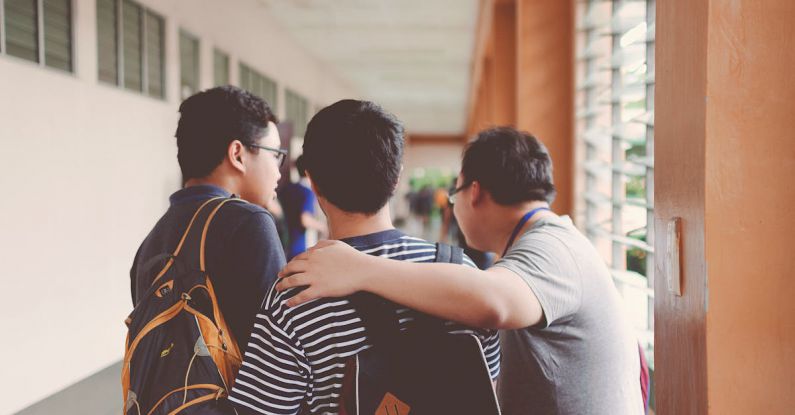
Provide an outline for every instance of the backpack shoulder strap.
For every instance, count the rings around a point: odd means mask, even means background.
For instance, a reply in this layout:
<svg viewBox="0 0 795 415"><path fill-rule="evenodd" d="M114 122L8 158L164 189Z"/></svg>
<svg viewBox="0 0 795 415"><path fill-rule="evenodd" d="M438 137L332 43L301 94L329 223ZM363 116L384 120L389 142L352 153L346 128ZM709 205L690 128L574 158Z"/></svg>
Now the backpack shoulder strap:
<svg viewBox="0 0 795 415"><path fill-rule="evenodd" d="M442 263L463 264L463 258L464 252L462 248L444 243L438 242L436 245L436 257L435 262Z"/></svg>
<svg viewBox="0 0 795 415"><path fill-rule="evenodd" d="M395 305L387 300L370 293L359 292L349 297L351 303L357 311L374 346L388 348L395 344L394 337L400 335L399 321L395 313ZM435 262L444 263L463 264L463 249L443 243L436 243L437 252ZM427 329L437 330L441 323L432 319L420 319L417 324Z"/></svg>
<svg viewBox="0 0 795 415"><path fill-rule="evenodd" d="M235 197L226 198L222 197L215 197L207 200L200 205L194 213L185 230L177 246L172 254L166 254L157 258L160 260L168 258L168 261L153 280L152 286L169 270L177 257L183 258L184 263L197 268L198 270L205 271L205 248L206 238L210 224L220 208L225 204L232 201L243 201Z"/></svg>
<svg viewBox="0 0 795 415"><path fill-rule="evenodd" d="M362 321L369 339L375 347L384 348L388 349L396 343L391 340L400 335L399 323L394 304L382 298L370 293L363 292L359 292L350 296L349 300L358 313L359 317Z"/></svg>

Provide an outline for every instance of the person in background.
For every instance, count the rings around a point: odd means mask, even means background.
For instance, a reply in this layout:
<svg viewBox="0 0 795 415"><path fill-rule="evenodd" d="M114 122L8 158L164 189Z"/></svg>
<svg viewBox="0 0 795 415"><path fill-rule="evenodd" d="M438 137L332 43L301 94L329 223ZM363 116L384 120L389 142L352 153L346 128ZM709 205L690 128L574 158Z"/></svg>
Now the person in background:
<svg viewBox="0 0 795 415"><path fill-rule="evenodd" d="M279 193L279 201L281 202L288 231L288 242L286 253L288 260L305 251L307 247L307 241L308 231L314 231L321 235L325 235L328 231L325 223L317 218L315 208L317 201L316 197L307 178L302 156L299 156L295 163L295 166L300 178L298 182L288 184Z"/></svg>

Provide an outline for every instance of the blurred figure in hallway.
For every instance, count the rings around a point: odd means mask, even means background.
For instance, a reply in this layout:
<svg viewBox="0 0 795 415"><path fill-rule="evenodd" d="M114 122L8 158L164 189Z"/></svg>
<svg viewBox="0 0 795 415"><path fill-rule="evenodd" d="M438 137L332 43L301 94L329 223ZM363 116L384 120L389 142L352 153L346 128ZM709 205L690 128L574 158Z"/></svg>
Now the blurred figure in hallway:
<svg viewBox="0 0 795 415"><path fill-rule="evenodd" d="M290 259L303 252L307 249L309 232L316 232L313 242L327 235L327 225L316 217L316 208L317 200L311 188L305 169L302 156L298 156L294 164L300 178L297 182L287 184L279 194L279 200L282 206L288 230L288 242L285 251L287 258Z"/></svg>

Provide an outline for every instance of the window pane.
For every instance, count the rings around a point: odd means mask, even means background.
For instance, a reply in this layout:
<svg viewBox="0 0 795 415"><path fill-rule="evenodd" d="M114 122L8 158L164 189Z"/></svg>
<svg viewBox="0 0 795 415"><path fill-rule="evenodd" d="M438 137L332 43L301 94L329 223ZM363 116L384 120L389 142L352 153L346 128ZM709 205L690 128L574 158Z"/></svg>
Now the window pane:
<svg viewBox="0 0 795 415"><path fill-rule="evenodd" d="M146 33L147 58L148 94L153 97L164 98L164 23L163 19L153 13L147 12L146 19L147 35Z"/></svg>
<svg viewBox="0 0 795 415"><path fill-rule="evenodd" d="M36 0L5 0L6 53L10 55L22 58L31 61L38 62L38 41L37 4Z"/></svg>
<svg viewBox="0 0 795 415"><path fill-rule="evenodd" d="M245 64L239 64L239 86L243 89L250 91L250 72L248 68Z"/></svg>
<svg viewBox="0 0 795 415"><path fill-rule="evenodd" d="M60 69L71 72L72 68L72 50L71 17L71 0L43 0L44 34L45 65L51 67Z"/></svg>
<svg viewBox="0 0 795 415"><path fill-rule="evenodd" d="M229 56L223 53L218 50L214 50L214 85L219 86L225 85L229 84Z"/></svg>
<svg viewBox="0 0 795 415"><path fill-rule="evenodd" d="M97 25L98 47L98 64L99 80L105 82L113 84L118 84L118 58L117 54L118 48L118 36L116 0L97 0Z"/></svg>
<svg viewBox="0 0 795 415"><path fill-rule="evenodd" d="M184 99L199 91L199 50L198 39L185 32L180 32L180 60L181 82L181 98Z"/></svg>
<svg viewBox="0 0 795 415"><path fill-rule="evenodd" d="M290 90L285 90L285 109L286 119L293 123L294 130L293 135L301 138L305 133L306 125L308 121L308 101L296 93Z"/></svg>
<svg viewBox="0 0 795 415"><path fill-rule="evenodd" d="M268 104L274 113L276 113L276 83L269 78L253 70L242 62L239 67L240 75L240 87L264 99Z"/></svg>
<svg viewBox="0 0 795 415"><path fill-rule="evenodd" d="M261 76L262 83L262 87L260 96L268 103L274 113L277 111L276 106L276 83L272 80L264 76Z"/></svg>
<svg viewBox="0 0 795 415"><path fill-rule="evenodd" d="M143 86L142 79L142 35L141 31L142 15L141 7L129 1L123 1L123 43L122 47L123 53L124 83L124 87L132 90L141 91Z"/></svg>

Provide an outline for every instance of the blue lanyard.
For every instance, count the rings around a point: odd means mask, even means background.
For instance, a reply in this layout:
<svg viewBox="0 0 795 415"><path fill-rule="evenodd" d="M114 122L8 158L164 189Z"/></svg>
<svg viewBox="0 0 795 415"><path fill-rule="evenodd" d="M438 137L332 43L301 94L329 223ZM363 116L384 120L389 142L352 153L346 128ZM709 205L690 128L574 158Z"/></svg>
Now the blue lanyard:
<svg viewBox="0 0 795 415"><path fill-rule="evenodd" d="M502 257L506 255L508 250L511 246L515 240L518 234L524 225L537 213L544 210L549 211L550 209L546 207L538 207L525 214L521 220L518 223L514 229L503 252Z"/></svg>

